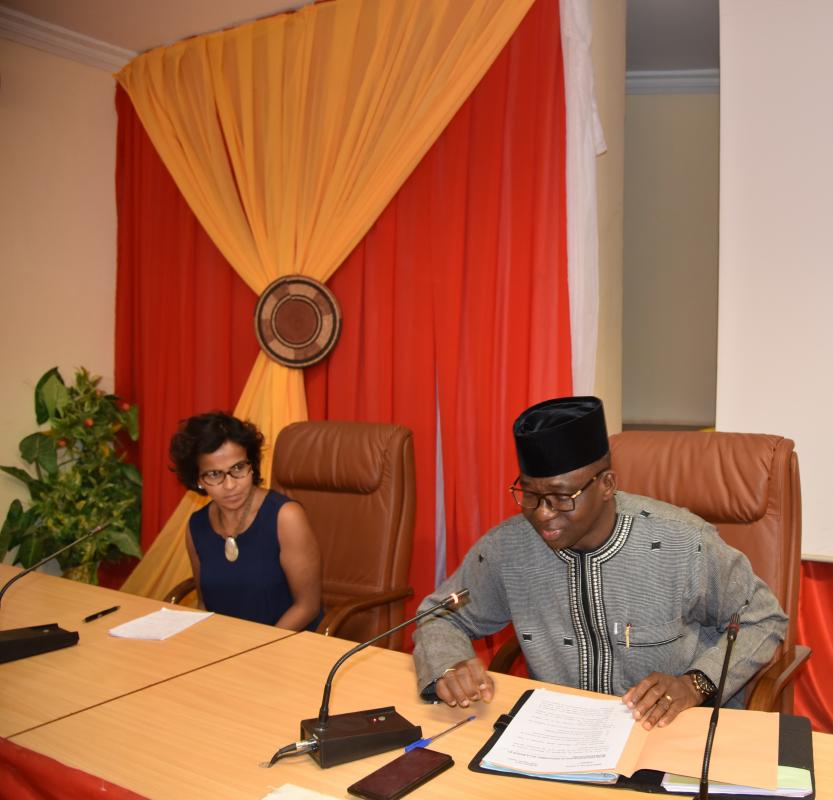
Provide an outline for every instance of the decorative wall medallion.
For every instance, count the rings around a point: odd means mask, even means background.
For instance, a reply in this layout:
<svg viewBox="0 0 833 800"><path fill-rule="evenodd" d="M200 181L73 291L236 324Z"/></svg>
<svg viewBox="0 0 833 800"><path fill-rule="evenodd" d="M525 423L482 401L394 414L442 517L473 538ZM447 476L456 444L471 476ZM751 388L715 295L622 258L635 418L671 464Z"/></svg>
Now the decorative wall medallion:
<svg viewBox="0 0 833 800"><path fill-rule="evenodd" d="M342 320L340 307L334 295L326 286L310 278L300 275L290 275L278 279L269 285L259 298L254 315L255 332L261 348L272 359L288 367L297 368L307 367L325 358L335 345L340 333Z"/></svg>

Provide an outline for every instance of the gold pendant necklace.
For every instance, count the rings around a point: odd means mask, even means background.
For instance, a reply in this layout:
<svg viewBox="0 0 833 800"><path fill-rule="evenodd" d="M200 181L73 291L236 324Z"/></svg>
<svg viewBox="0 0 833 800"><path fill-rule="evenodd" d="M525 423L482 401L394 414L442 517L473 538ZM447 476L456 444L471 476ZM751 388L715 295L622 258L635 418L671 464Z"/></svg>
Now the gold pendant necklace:
<svg viewBox="0 0 833 800"><path fill-rule="evenodd" d="M239 558L239 548L236 539L246 528L246 523L248 515L256 490L253 486L243 508L241 519L242 523L238 530L234 533L225 537L224 548L224 554L227 561L234 562ZM217 511L218 522L221 522L221 513L218 506Z"/></svg>

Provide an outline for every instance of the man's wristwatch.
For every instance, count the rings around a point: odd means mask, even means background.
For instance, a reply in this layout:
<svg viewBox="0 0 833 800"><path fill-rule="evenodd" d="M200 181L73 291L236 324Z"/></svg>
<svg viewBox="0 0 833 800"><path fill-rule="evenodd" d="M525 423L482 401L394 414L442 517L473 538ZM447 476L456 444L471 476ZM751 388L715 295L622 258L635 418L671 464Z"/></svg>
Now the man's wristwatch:
<svg viewBox="0 0 833 800"><path fill-rule="evenodd" d="M717 689L713 682L700 670L688 670L685 674L689 675L696 690L706 698L710 698L716 693Z"/></svg>

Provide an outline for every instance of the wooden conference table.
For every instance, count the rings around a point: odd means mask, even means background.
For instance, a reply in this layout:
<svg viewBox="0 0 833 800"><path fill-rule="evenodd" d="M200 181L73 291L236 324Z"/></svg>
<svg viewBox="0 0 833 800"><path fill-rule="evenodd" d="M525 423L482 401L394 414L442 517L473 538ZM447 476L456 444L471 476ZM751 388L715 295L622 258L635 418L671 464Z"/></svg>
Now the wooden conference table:
<svg viewBox="0 0 833 800"><path fill-rule="evenodd" d="M300 719L317 716L325 677L335 660L353 643L303 632L217 661L9 737L13 742L156 800L168 798L264 798L271 789L290 783L340 798L348 798L345 787L398 755L396 751L322 770L306 755L281 760L269 771L258 766L279 747L297 739ZM506 675L494 675L497 691L494 702L467 710L424 704L417 698L411 656L371 647L346 662L335 676L330 708L332 714L391 705L430 736L474 712L478 718L438 741L435 748L453 756L456 766L412 793L414 800L458 797L501 798L510 792L513 798L645 798L644 794L601 787L561 784L474 773L467 769L468 762L489 737L495 719L510 708L525 689L543 684ZM833 736L814 734L818 798L833 798ZM247 624L227 619L229 627ZM55 653L28 660L50 659ZM167 659L160 649L159 661Z"/></svg>
<svg viewBox="0 0 833 800"><path fill-rule="evenodd" d="M6 737L221 660L290 635L292 631L278 629L216 615L163 642L134 641L108 636L109 629L129 620L171 605L141 597L38 573L32 573L13 584L3 597L0 607L0 630L57 622L63 629L79 632L79 644L33 658L0 664L0 736ZM120 610L89 623L83 623L83 617L116 605ZM18 572L19 568L0 564L0 587Z"/></svg>

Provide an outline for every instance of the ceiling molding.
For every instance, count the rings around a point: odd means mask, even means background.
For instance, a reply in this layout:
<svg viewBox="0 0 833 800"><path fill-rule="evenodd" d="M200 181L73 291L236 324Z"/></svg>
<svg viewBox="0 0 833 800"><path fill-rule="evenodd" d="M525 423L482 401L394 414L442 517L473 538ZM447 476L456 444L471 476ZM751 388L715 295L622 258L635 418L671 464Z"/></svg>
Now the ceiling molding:
<svg viewBox="0 0 833 800"><path fill-rule="evenodd" d="M719 93L720 87L720 76L719 69L705 69L697 70L627 71L626 76L626 94L696 94Z"/></svg>
<svg viewBox="0 0 833 800"><path fill-rule="evenodd" d="M137 55L135 52L92 38L13 10L4 6L0 6L0 36L10 40L97 68L109 71L118 70Z"/></svg>

